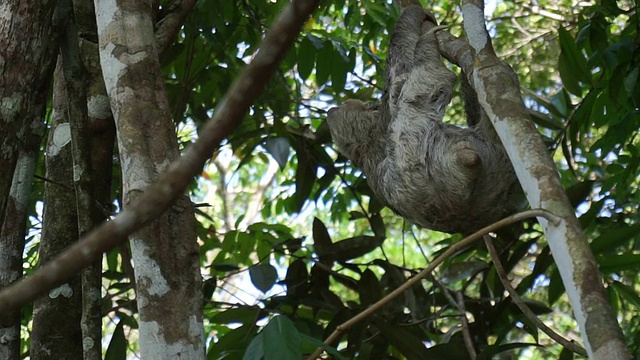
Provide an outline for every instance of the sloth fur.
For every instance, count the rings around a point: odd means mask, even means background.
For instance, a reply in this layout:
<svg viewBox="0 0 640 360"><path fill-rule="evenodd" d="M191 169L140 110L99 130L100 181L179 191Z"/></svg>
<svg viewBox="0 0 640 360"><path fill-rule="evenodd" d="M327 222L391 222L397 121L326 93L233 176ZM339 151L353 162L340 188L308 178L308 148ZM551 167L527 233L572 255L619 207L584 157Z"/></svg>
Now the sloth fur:
<svg viewBox="0 0 640 360"><path fill-rule="evenodd" d="M516 210L514 198L521 190L508 157L488 118L479 105L476 93L463 78L463 91L468 128L443 124L445 109L451 100L456 77L441 61L434 31L435 19L420 6L409 6L403 10L392 35L386 67L386 89L381 103L347 100L340 106L329 111L327 120L333 139L339 151L363 171L371 188L379 200L405 218L421 227L449 233L469 233L498 220Z"/></svg>

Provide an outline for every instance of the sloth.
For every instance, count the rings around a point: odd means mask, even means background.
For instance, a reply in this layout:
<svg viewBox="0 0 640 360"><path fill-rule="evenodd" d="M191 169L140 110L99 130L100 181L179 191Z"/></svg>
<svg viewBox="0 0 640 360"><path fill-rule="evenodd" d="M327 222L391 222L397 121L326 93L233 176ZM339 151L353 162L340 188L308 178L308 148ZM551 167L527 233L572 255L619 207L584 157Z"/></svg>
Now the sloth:
<svg viewBox="0 0 640 360"><path fill-rule="evenodd" d="M362 170L372 191L380 201L400 215L418 226L447 233L470 233L496 221L516 210L521 189L507 155L489 119L480 106L476 93L463 76L462 88L468 127L464 128L443 123L444 112L452 97L456 75L441 62L435 33L437 24L433 16L419 6L412 5L403 9L391 37L385 73L386 87L381 102L362 102L358 100L348 100L338 107L329 110L327 120L333 140L339 151Z"/></svg>

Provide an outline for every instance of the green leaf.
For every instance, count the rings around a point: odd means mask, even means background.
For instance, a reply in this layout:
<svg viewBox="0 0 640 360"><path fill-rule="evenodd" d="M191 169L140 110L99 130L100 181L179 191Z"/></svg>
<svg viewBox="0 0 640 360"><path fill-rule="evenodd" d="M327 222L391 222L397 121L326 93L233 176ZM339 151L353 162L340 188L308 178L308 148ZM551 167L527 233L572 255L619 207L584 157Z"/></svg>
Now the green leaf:
<svg viewBox="0 0 640 360"><path fill-rule="evenodd" d="M259 264L249 268L250 279L254 286L262 292L265 293L271 289L275 283L277 279L277 271L272 265L268 264Z"/></svg>
<svg viewBox="0 0 640 360"><path fill-rule="evenodd" d="M640 266L640 254L620 254L616 255L611 255L603 256L596 259L599 265L600 271L604 273L616 273L628 270L636 271Z"/></svg>
<svg viewBox="0 0 640 360"><path fill-rule="evenodd" d="M207 359L217 360L220 359L238 359L241 355L245 353L252 339L255 335L257 331L257 326L253 325L244 325L221 334L218 341L214 343L212 342L208 350Z"/></svg>
<svg viewBox="0 0 640 360"><path fill-rule="evenodd" d="M379 280L371 270L367 269L362 274L360 279L358 283L358 291L361 305L366 307L376 302L381 299L383 295Z"/></svg>
<svg viewBox="0 0 640 360"><path fill-rule="evenodd" d="M521 343L517 342L513 343L499 345L493 344L495 345L490 345L484 348L482 352L478 355L477 360L489 360L494 358L494 356L502 352L508 351L516 349L519 349L532 346L541 348L541 345L534 343Z"/></svg>
<svg viewBox="0 0 640 360"><path fill-rule="evenodd" d="M374 321L375 325L389 342L394 347L400 351L407 359L428 359L433 357L427 356L426 349L420 337L406 328L399 327L389 323L379 320Z"/></svg>
<svg viewBox="0 0 640 360"><path fill-rule="evenodd" d="M318 86L322 86L328 81L331 74L334 60L334 51L333 44L329 41L324 41L322 49L320 49L317 55L316 74L316 82Z"/></svg>
<svg viewBox="0 0 640 360"><path fill-rule="evenodd" d="M481 261L465 261L467 262L452 263L445 269L441 276L441 280L446 284L451 284L457 281L464 279L469 279L473 275L484 269L488 268L487 264Z"/></svg>
<svg viewBox="0 0 640 360"><path fill-rule="evenodd" d="M288 161L289 156L290 152L290 147L288 139L284 137L270 137L266 139L264 146L266 150L276 161L281 169L284 169Z"/></svg>
<svg viewBox="0 0 640 360"><path fill-rule="evenodd" d="M462 333L459 331L452 335L447 343L441 343L431 347L426 350L427 357L424 359L451 360L465 360L469 359L469 354L466 348L463 338Z"/></svg>
<svg viewBox="0 0 640 360"><path fill-rule="evenodd" d="M640 297L634 289L627 285L617 281L612 281L611 285L615 290L620 298L624 299L635 306L636 310L640 309Z"/></svg>
<svg viewBox="0 0 640 360"><path fill-rule="evenodd" d="M536 111L529 111L530 116L534 123L540 126L553 130L560 130L564 129L564 125L549 115Z"/></svg>
<svg viewBox="0 0 640 360"><path fill-rule="evenodd" d="M314 218L313 223L313 227L312 231L315 250L319 257L322 257L329 253L333 243L331 239L327 229L323 222L317 218Z"/></svg>
<svg viewBox="0 0 640 360"><path fill-rule="evenodd" d="M206 301L211 300L211 299L216 288L217 278L213 277L208 279L203 282L203 297Z"/></svg>
<svg viewBox="0 0 640 360"><path fill-rule="evenodd" d="M560 297L565 291L564 285L561 278L557 268L554 267L549 278L549 285L547 290L547 294L548 300L549 305L553 305Z"/></svg>
<svg viewBox="0 0 640 360"><path fill-rule="evenodd" d="M285 278L285 282L287 287L287 295L292 296L296 296L301 297L307 294L308 288L309 274L305 262L301 259L297 259L289 265Z"/></svg>
<svg viewBox="0 0 640 360"><path fill-rule="evenodd" d="M105 355L105 360L126 360L126 352L128 345L127 339L124 334L123 325L123 321L120 321L116 326L113 333L112 337Z"/></svg>
<svg viewBox="0 0 640 360"><path fill-rule="evenodd" d="M619 174L623 172L624 172L625 168L621 164L613 163L614 164L609 164L606 168L606 172L610 174Z"/></svg>
<svg viewBox="0 0 640 360"><path fill-rule="evenodd" d="M640 68L635 67L627 74L623 82L624 83L624 87L626 91L632 99L632 103L636 104L640 104L640 82L638 81L640 77Z"/></svg>
<svg viewBox="0 0 640 360"><path fill-rule="evenodd" d="M362 256L374 250L382 244L385 239L384 237L362 235L342 240L332 244L329 250L329 252L332 258L337 261L345 261Z"/></svg>
<svg viewBox="0 0 640 360"><path fill-rule="evenodd" d="M592 241L590 245L592 251L596 256L607 251L611 251L620 246L638 239L640 236L640 225L633 225L631 226L621 226L607 229L599 236Z"/></svg>
<svg viewBox="0 0 640 360"><path fill-rule="evenodd" d="M371 217L370 222L371 220L371 226L372 230L377 237L386 238L386 226L384 222L380 213L374 213Z"/></svg>
<svg viewBox="0 0 640 360"><path fill-rule="evenodd" d="M317 166L316 162L312 160L306 152L306 150L297 149L297 154L298 160L295 179L296 183L296 192L294 196L295 204L293 211L300 212L312 191L316 176Z"/></svg>
<svg viewBox="0 0 640 360"><path fill-rule="evenodd" d="M302 342L306 342L311 344L316 348L320 347L326 351L330 355L340 360L349 360L345 357L338 351L334 348L326 344L322 341L318 339L300 332L299 336L300 335Z"/></svg>
<svg viewBox="0 0 640 360"><path fill-rule="evenodd" d="M299 360L302 358L301 347L301 340L299 332L291 321L285 316L276 316L270 321L261 333L263 336L264 360Z"/></svg>
<svg viewBox="0 0 640 360"><path fill-rule="evenodd" d="M260 333L254 337L247 348L243 356L242 360L262 360L265 356L263 344L264 344L263 335L264 334Z"/></svg>
<svg viewBox="0 0 640 360"><path fill-rule="evenodd" d="M562 89L552 96L550 103L561 116L566 118L569 114L571 106L569 95Z"/></svg>
<svg viewBox="0 0 640 360"><path fill-rule="evenodd" d="M332 86L335 92L340 92L344 89L348 72L352 70L349 66L350 59L347 56L346 52L339 44L335 44L335 50L333 54L331 73Z"/></svg>
<svg viewBox="0 0 640 360"><path fill-rule="evenodd" d="M317 49L308 36L305 36L302 40L298 49L298 65L297 67L299 76L304 80L308 79L315 65L316 59Z"/></svg>
<svg viewBox="0 0 640 360"><path fill-rule="evenodd" d="M575 208L581 203L592 193L594 181L592 180L586 180L577 183L566 189L566 191L572 206Z"/></svg>
<svg viewBox="0 0 640 360"><path fill-rule="evenodd" d="M573 360L574 356L574 355L573 351L563 347L558 359L561 360Z"/></svg>
<svg viewBox="0 0 640 360"><path fill-rule="evenodd" d="M582 90L580 86L578 77L576 73L569 63L567 55L561 53L559 60L558 68L562 82L564 88L574 95L578 96L582 96Z"/></svg>
<svg viewBox="0 0 640 360"><path fill-rule="evenodd" d="M577 47L573 38L562 26L559 30L559 39L561 50L559 65L559 72L565 86L570 92L578 96L582 96L582 92L579 83L580 82L591 84L591 77L587 69L587 62L584 56Z"/></svg>
<svg viewBox="0 0 640 360"><path fill-rule="evenodd" d="M264 317L265 315L259 307L249 306L241 306L237 308L228 309L220 312L213 316L210 321L215 324L225 324L240 323L244 325L253 325L257 321Z"/></svg>

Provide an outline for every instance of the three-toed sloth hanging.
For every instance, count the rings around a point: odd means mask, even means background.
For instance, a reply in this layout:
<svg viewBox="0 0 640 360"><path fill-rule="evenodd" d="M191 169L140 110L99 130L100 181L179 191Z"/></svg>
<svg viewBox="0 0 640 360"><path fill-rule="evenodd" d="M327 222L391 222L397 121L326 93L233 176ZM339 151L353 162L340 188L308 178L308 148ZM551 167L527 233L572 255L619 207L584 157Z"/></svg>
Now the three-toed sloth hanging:
<svg viewBox="0 0 640 360"><path fill-rule="evenodd" d="M330 110L327 119L333 140L339 151L363 171L371 188L379 200L405 218L422 227L439 231L469 233L493 222L516 210L513 195L519 193L520 189L511 164L500 141L471 86L463 78L463 94L468 127L464 128L442 123L444 112L452 97L456 76L441 61L434 29L437 21L420 6L410 6L403 9L390 42L385 75L386 87L381 103L348 100L338 107Z"/></svg>

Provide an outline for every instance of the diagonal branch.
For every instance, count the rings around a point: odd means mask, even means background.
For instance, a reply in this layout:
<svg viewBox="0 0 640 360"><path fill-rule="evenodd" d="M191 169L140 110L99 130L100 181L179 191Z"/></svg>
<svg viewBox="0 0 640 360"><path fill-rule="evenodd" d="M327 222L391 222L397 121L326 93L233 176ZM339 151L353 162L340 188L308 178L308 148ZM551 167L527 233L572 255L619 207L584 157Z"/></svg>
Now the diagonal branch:
<svg viewBox="0 0 640 360"><path fill-rule="evenodd" d="M439 265L449 257L477 240L487 233L495 231L505 226L528 218L535 217L544 218L550 223L556 223L560 219L552 213L544 210L535 209L521 212L498 221L481 229L452 245L425 268L421 272L363 311L342 324L338 325L336 330L323 342L329 345L338 339L343 332L359 322L377 311L393 299L419 282L428 275ZM319 348L307 359L314 360L320 356L323 349Z"/></svg>
<svg viewBox="0 0 640 360"><path fill-rule="evenodd" d="M319 0L294 0L284 9L263 40L259 51L253 60L243 71L216 108L213 117L206 123L197 142L190 146L183 156L171 165L158 182L148 187L135 203L121 213L113 220L105 223L38 270L31 276L0 291L0 314L4 314L25 304L65 281L69 277L89 264L100 255L125 241L130 234L157 217L172 204L175 199L184 193L185 189L195 176L200 173L205 163L224 138L236 129L251 103L263 89L266 83L297 35L310 14L317 6Z"/></svg>
<svg viewBox="0 0 640 360"><path fill-rule="evenodd" d="M503 267L496 249L489 235L484 235L484 242L489 252L497 274L502 284L509 294L512 300L525 316L535 324L535 325L552 339L567 349L581 356L587 356L585 349L579 345L572 342L566 339L544 324L524 302L518 293L511 284Z"/></svg>

